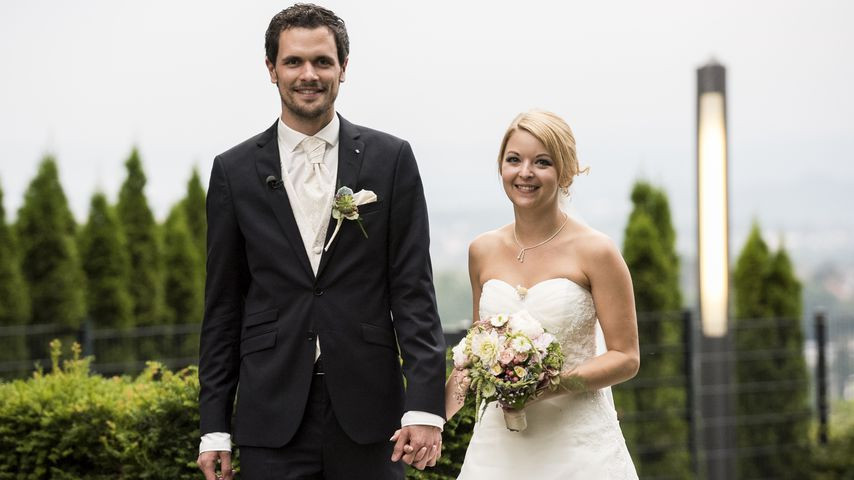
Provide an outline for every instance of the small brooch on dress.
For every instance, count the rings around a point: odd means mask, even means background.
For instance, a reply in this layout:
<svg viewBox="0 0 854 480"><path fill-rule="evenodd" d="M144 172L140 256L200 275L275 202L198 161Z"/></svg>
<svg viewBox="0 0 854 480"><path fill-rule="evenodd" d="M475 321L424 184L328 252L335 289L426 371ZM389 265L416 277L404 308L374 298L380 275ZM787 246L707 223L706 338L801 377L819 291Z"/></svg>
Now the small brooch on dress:
<svg viewBox="0 0 854 480"><path fill-rule="evenodd" d="M528 289L517 284L516 288L516 292L520 299L520 300L524 300L528 293Z"/></svg>

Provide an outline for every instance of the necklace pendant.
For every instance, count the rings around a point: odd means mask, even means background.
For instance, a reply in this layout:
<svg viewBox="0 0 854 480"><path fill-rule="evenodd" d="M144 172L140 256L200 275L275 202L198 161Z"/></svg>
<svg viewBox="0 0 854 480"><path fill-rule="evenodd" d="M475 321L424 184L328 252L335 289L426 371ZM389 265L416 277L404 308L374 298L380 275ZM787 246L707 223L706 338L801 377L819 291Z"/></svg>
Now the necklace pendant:
<svg viewBox="0 0 854 480"><path fill-rule="evenodd" d="M525 249L523 248L519 253L516 258L520 263L524 263Z"/></svg>

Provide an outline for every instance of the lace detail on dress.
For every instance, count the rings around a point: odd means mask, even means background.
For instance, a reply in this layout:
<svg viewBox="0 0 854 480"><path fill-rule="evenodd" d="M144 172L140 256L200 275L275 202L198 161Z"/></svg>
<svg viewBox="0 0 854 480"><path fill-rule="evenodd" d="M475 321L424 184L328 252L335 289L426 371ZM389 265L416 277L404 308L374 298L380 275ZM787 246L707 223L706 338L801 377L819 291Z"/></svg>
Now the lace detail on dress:
<svg viewBox="0 0 854 480"><path fill-rule="evenodd" d="M556 337L560 343L566 359L564 371L569 371L596 354L595 329L597 321L592 296L586 289L566 278L555 278L540 282L528 288L524 296L518 295L516 288L501 280L495 279L488 280L484 285L479 305L480 318L499 313L515 313L521 310L526 310L535 318L540 321L545 329Z"/></svg>

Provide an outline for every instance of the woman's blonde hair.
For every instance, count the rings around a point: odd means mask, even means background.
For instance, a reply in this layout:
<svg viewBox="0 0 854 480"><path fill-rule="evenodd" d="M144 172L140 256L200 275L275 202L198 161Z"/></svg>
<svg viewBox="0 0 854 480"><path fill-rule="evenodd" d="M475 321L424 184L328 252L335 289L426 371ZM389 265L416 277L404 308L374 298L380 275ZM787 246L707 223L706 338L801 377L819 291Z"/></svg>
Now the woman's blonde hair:
<svg viewBox="0 0 854 480"><path fill-rule="evenodd" d="M531 110L520 114L514 119L508 128L502 140L498 158L498 167L500 173L507 144L510 137L515 131L520 130L528 132L543 144L554 161L558 179L558 185L564 194L568 194L568 190L572 183L575 176L589 171L589 167L580 169L576 153L576 142L572 131L568 124L559 116L551 112L540 110Z"/></svg>

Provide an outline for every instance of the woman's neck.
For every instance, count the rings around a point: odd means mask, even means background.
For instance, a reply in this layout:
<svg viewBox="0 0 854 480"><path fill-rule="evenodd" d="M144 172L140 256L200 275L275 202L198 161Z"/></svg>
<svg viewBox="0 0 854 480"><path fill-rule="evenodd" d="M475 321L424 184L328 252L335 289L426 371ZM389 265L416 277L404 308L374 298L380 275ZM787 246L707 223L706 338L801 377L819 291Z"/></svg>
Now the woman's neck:
<svg viewBox="0 0 854 480"><path fill-rule="evenodd" d="M514 207L515 221L514 227L516 236L518 240L524 247L541 241L556 233L554 232L563 225L566 220L566 215L556 203L553 207L535 210Z"/></svg>

